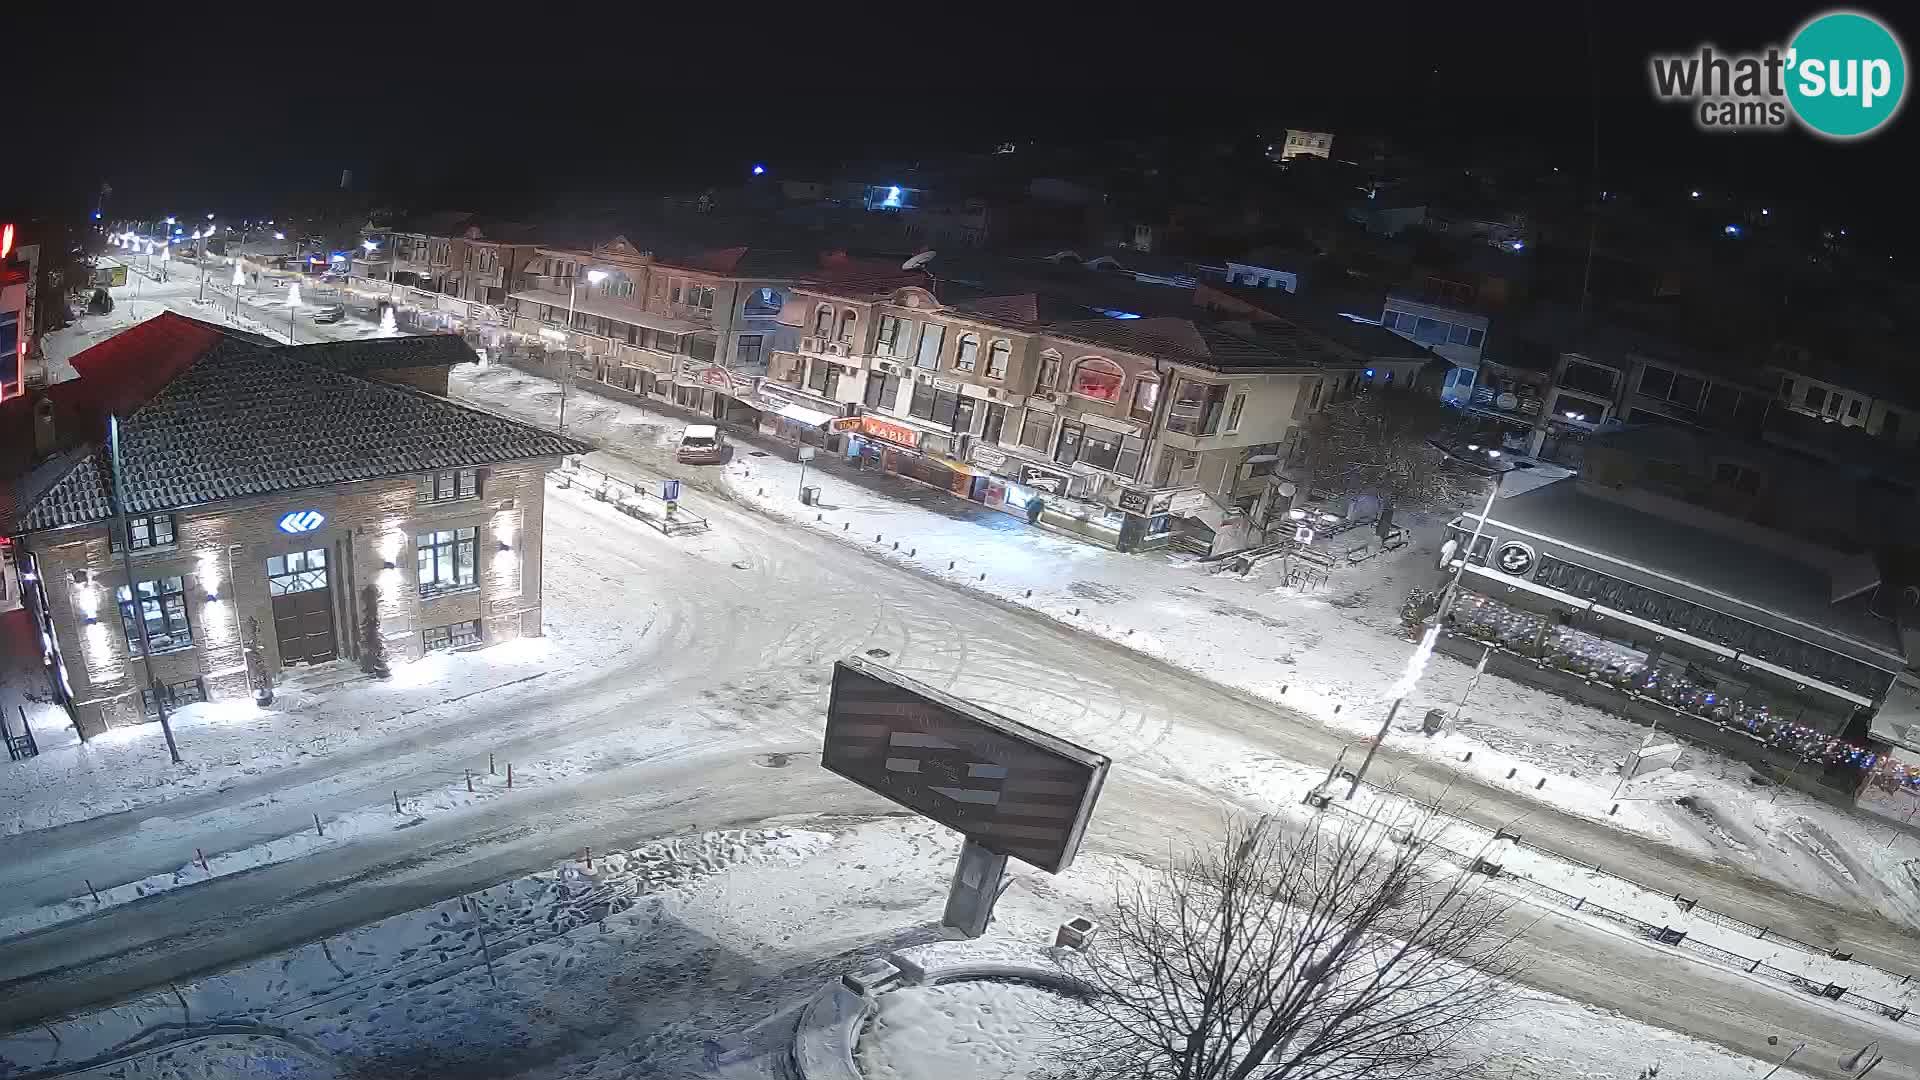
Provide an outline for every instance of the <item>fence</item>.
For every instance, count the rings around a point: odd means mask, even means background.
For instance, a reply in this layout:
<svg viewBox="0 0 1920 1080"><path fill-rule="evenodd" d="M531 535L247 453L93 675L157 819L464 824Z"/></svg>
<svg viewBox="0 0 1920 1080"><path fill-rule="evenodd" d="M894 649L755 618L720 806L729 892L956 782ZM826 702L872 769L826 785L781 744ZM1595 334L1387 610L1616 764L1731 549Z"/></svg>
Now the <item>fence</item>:
<svg viewBox="0 0 1920 1080"><path fill-rule="evenodd" d="M677 479L664 481L665 493L677 496L671 500L628 481L581 464L577 459L570 458L553 476L561 487L578 486L598 500L611 503L619 510L669 535L708 530L710 521L684 511L676 500L681 484Z"/></svg>
<svg viewBox="0 0 1920 1080"><path fill-rule="evenodd" d="M1762 960L1690 938L1685 931L1657 925L1533 880L1485 860L1434 845L1436 855L1467 870L1501 880L1506 889L1532 899L1605 918L1655 942L1706 957L1800 991L1913 1026L1920 1026L1920 1014L1914 1014L1908 1006L1884 1002L1831 982L1823 982L1767 964ZM1851 958L1851 953L1816 946L1779 932L1718 912L1682 895L1665 893L1597 866L1526 842L1517 834L1490 829L1448 813L1437 806L1395 793L1393 797L1419 806L1453 829L1484 838L1483 844L1505 839L1520 848L1622 883L1649 896L1667 897L1683 910L1709 922L1759 939L1781 943L1810 956L1853 965L1905 986L1913 979ZM1318 788L1309 794L1309 804L1379 824L1379 819L1337 801L1321 801L1325 794ZM1367 784L1377 794L1386 794Z"/></svg>

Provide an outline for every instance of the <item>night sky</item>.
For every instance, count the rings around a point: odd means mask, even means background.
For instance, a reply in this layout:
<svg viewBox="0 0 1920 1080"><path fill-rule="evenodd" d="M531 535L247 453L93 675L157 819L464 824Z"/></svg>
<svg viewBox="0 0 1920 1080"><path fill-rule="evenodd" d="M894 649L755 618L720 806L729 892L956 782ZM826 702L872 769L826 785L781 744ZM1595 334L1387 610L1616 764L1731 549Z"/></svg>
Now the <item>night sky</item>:
<svg viewBox="0 0 1920 1080"><path fill-rule="evenodd" d="M1379 133L1454 154L1514 141L1546 150L1585 176L1598 116L1602 183L1626 187L1652 170L1770 198L1805 198L1865 212L1862 195L1911 156L1912 116L1865 144L1834 145L1803 135L1712 137L1695 132L1684 109L1656 107L1646 87L1645 58L1649 50L1686 50L1704 41L1741 49L1783 40L1818 4L1570 3L1276 5L1256 17L1223 9L1179 26L1164 18L1060 21L1019 9L939 5L918 18L898 9L820 7L759 21L744 7L711 22L619 21L597 7L554 10L531 32L409 23L421 17L290 6L267 27L257 7L236 27L219 22L171 61L129 63L139 40L119 32L108 42L78 8L31 34L47 46L27 59L36 149L11 158L10 198L44 205L81 204L103 178L115 185L117 212L212 209L233 217L269 213L275 192L331 187L351 167L358 186L399 191L418 204L531 212L569 191L650 192L737 183L756 159L785 176L819 176L846 159L899 159L1013 139L1084 140L1115 136L1230 137L1293 126ZM84 78L55 74L74 56L102 59ZM1899 24L1900 12L1885 4L1872 11Z"/></svg>

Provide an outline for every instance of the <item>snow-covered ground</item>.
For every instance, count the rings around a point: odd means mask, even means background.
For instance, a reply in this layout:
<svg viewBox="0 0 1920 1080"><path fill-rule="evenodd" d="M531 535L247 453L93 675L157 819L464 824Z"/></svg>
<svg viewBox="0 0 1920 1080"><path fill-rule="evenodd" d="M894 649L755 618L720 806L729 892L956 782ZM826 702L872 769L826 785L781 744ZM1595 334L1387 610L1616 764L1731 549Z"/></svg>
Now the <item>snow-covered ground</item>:
<svg viewBox="0 0 1920 1080"><path fill-rule="evenodd" d="M457 897L118 1006L0 1039L0 1063L13 1070L91 1063L166 1023L220 1024L231 1030L275 1031L330 1053L341 1075L591 1077L721 1075L784 1052L794 1005L839 974L896 952L928 965L991 957L1043 963L1054 926L1075 914L1099 911L1128 862L1089 854L1059 878L1019 869L1002 898L988 938L953 941L936 924L958 837L916 818L872 821L803 820L758 830L695 836L567 863L469 896ZM1472 1045L1497 1076L1620 1076L1663 1062L1672 1076L1758 1077L1768 1066L1717 1046L1547 994L1528 991L1522 1009L1479 1032ZM952 1002L886 1001L860 1052L871 1077L939 1076L946 1080L1012 1075L1006 1064L1043 1058L1042 1025L1021 1022L1010 995L949 992ZM209 1068L203 1078L239 1075Z"/></svg>
<svg viewBox="0 0 1920 1080"><path fill-rule="evenodd" d="M799 505L800 466L742 444L725 468L676 466L672 454L683 420L596 396L579 385L568 396L567 427L661 473L930 576L1038 612L1067 625L1301 712L1360 741L1377 731L1391 685L1405 673L1414 646L1402 634L1398 611L1411 587L1431 585L1438 534L1429 526L1409 548L1333 574L1326 587L1305 594L1286 587L1275 562L1244 578L1172 554L1121 555L1026 526L1025 522L908 482L892 484L908 496L877 493L833 470L808 468L807 483L822 488L823 507ZM1465 700L1473 669L1446 657L1434 657L1402 710L1390 746L1533 800L1773 879L1807 894L1846 904L1865 903L1890 919L1920 926L1920 837L1853 815L1801 793L1756 785L1749 766L1710 749L1689 747L1681 769L1635 778L1615 797L1615 764L1645 739L1646 730L1622 718L1495 675L1484 676ZM455 371L451 393L487 408L552 426L560 399L558 384L513 368L496 365ZM1431 707L1461 714L1452 730L1433 739L1417 734L1420 719Z"/></svg>

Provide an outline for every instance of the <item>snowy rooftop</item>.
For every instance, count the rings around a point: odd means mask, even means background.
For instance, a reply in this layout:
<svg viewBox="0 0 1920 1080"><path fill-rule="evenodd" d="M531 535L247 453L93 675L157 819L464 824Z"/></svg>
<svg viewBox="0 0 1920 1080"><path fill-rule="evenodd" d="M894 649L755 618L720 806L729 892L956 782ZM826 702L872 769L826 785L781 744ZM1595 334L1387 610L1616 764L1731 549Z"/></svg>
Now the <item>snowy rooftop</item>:
<svg viewBox="0 0 1920 1080"><path fill-rule="evenodd" d="M1807 628L1825 631L1856 647L1842 650L1883 668L1902 664L1903 653L1892 624L1871 615L1860 597L1837 603L1834 569L1605 497L1573 479L1545 485L1499 502L1489 525L1505 525L1562 544L1595 569L1669 593L1710 597L1707 602L1788 634L1803 636Z"/></svg>

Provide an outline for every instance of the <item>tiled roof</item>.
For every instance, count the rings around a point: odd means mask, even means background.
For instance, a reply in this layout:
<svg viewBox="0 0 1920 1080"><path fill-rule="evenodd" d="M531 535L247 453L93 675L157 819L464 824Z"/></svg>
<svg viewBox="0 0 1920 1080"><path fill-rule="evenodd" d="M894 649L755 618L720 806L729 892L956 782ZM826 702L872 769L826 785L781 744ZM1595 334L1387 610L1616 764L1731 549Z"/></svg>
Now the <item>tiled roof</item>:
<svg viewBox="0 0 1920 1080"><path fill-rule="evenodd" d="M1029 292L1014 295L992 296L960 301L952 305L955 310L988 318L1023 324L1037 323L1040 319L1039 310L1039 299L1036 293Z"/></svg>
<svg viewBox="0 0 1920 1080"><path fill-rule="evenodd" d="M1105 319L1056 324L1046 329L1048 335L1090 344L1111 346L1143 357L1175 360L1227 373L1292 370L1318 367L1315 361L1284 353L1261 343L1251 328L1242 323L1232 330L1228 324L1202 323L1187 319L1153 318L1132 320Z"/></svg>
<svg viewBox="0 0 1920 1080"><path fill-rule="evenodd" d="M123 418L121 433L128 510L137 513L422 471L580 453L589 449L581 443L409 389L371 382L347 372L384 363L359 361L351 354L368 346L389 347L386 341L345 343L333 364L302 363L299 349L269 349L217 334L218 340ZM21 487L19 526L30 531L105 520L111 514L106 447L97 441L50 463Z"/></svg>
<svg viewBox="0 0 1920 1080"><path fill-rule="evenodd" d="M476 362L478 358L472 349L460 336L451 334L424 335L350 341L333 341L277 348L278 355L345 372L450 365Z"/></svg>

